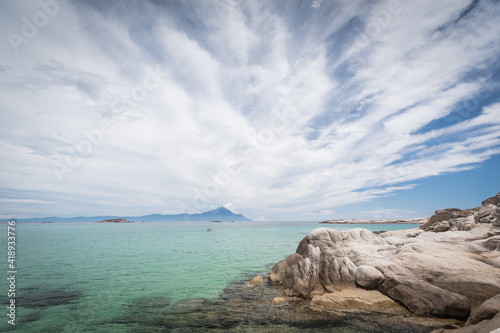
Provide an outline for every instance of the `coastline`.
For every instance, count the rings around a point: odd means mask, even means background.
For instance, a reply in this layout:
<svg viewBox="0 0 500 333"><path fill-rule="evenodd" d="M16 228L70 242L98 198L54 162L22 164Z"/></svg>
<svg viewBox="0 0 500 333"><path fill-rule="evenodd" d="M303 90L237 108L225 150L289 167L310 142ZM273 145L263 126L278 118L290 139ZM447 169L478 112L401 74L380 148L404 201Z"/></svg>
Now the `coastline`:
<svg viewBox="0 0 500 333"><path fill-rule="evenodd" d="M444 325L432 332L488 333L500 327L500 193L481 202L482 206L470 209L438 209L430 219L416 219L422 222L418 228L377 233L361 228L340 231L323 227L314 230L301 240L295 253L274 265L268 273L268 283L282 288L284 297L298 297L308 301L311 309L335 313L345 311L383 313L387 310L399 312L401 306L414 315L423 318L448 318L462 322L457 326ZM352 220L332 220L321 222L321 224L386 224L387 220Z"/></svg>
<svg viewBox="0 0 500 333"><path fill-rule="evenodd" d="M413 218L411 219L392 219L370 220L363 220L351 219L347 220L341 219L336 219L319 222L319 224L424 224L428 222L429 218Z"/></svg>
<svg viewBox="0 0 500 333"><path fill-rule="evenodd" d="M267 275L263 272L253 278L251 273L246 273L242 278L231 281L224 289L218 297L212 299L200 298L190 298L170 304L167 299L149 298L138 299L134 304L141 304L139 309L129 306L127 311L110 320L111 324L126 324L130 327L140 328L141 331L172 330L199 332L288 332L294 333L307 332L321 333L334 332L411 333L426 333L442 327L458 327L464 324L454 319L424 318L415 315L400 306L394 312L375 312L358 309L340 309L335 311L311 307L307 299L295 297L282 296L282 290L268 282ZM162 311L158 312L158 303Z"/></svg>

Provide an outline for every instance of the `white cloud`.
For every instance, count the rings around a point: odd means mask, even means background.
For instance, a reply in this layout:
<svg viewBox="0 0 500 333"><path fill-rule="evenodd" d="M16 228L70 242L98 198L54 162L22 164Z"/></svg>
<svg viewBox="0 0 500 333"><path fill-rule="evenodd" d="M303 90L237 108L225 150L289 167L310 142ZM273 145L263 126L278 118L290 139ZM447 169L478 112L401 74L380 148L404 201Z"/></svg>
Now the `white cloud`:
<svg viewBox="0 0 500 333"><path fill-rule="evenodd" d="M311 4L311 7L316 9L320 8L321 4L323 0L313 0Z"/></svg>
<svg viewBox="0 0 500 333"><path fill-rule="evenodd" d="M363 9L361 3L342 4L333 12L328 3L312 2L328 20L322 20L317 10L298 14L300 22L265 3L226 2L223 8L196 2L189 13L150 4L138 5L133 14L117 9L97 10L88 5L69 4L15 56L4 39L1 51L0 132L1 164L0 187L9 190L0 206L12 215L53 215L140 214L205 210L211 206L238 207L241 212L271 218L308 214L331 215L334 207L371 200L415 187L400 183L417 183L420 178L468 169L499 153L500 135L499 104L486 105L479 114L461 113L456 122L425 129L430 124L450 115L464 99L472 99L495 82L486 74L500 54L498 9L485 2L457 24L452 24L468 1L402 2L364 47L351 54L349 50L333 52L341 44L333 38L346 38L347 22L369 21L390 7L385 3ZM11 19L39 9L22 3L8 6L9 20L0 20L2 31L17 29L22 22ZM84 133L96 133L103 118L111 121L113 128L95 143ZM91 151L73 166L67 166L90 141ZM149 90L146 78L154 70L162 80ZM68 167L61 183L53 170L54 163ZM9 197L29 193L30 198Z"/></svg>
<svg viewBox="0 0 500 333"><path fill-rule="evenodd" d="M236 214L240 214L239 213L235 206L231 203L227 203L223 205L222 206Z"/></svg>
<svg viewBox="0 0 500 333"><path fill-rule="evenodd" d="M318 212L308 212L302 213L302 215L311 216L333 216L334 212L333 210L322 210Z"/></svg>
<svg viewBox="0 0 500 333"><path fill-rule="evenodd" d="M5 203L10 203L33 204L58 204L55 202L40 200L21 199L10 199L0 198L0 202Z"/></svg>

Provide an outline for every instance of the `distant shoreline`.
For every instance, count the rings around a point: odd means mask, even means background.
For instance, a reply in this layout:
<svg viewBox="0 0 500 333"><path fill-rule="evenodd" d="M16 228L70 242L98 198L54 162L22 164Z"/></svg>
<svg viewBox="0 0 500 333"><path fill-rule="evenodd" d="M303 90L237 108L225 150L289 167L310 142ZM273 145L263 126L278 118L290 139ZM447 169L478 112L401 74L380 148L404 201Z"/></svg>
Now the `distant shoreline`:
<svg viewBox="0 0 500 333"><path fill-rule="evenodd" d="M104 220L95 222L96 223L133 223L133 222L126 219L106 219L108 220Z"/></svg>
<svg viewBox="0 0 500 333"><path fill-rule="evenodd" d="M415 218L413 219L400 219L378 220L361 220L353 219L347 220L341 219L327 220L318 223L320 224L423 224L427 222L429 218Z"/></svg>

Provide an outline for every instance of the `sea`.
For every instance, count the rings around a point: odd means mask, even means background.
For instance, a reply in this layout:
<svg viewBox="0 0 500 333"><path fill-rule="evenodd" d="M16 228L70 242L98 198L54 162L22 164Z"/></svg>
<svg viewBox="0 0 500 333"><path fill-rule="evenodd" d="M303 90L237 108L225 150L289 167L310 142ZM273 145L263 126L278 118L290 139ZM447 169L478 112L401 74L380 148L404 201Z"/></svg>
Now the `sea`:
<svg viewBox="0 0 500 333"><path fill-rule="evenodd" d="M274 264L293 253L302 238L318 226L341 230L360 227L371 231L409 229L419 225L404 224L320 225L316 222L182 222L92 223L16 223L15 228L15 266L9 267L7 245L7 223L0 224L2 275L0 286L0 299L2 306L0 321L0 332L244 332L327 332L381 332L402 331L379 324L367 330L370 321L335 318L309 316L306 309L300 303L293 307L273 307L269 300L282 294L280 288L267 286L267 273ZM247 281L259 274L265 278L264 286L250 287ZM11 300L15 300L14 322L12 314Z"/></svg>

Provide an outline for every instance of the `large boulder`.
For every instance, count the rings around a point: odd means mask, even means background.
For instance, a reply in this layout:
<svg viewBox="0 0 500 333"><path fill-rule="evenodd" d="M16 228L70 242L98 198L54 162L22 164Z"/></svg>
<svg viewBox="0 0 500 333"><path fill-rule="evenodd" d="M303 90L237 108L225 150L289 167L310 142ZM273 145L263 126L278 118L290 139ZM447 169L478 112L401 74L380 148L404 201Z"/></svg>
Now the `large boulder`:
<svg viewBox="0 0 500 333"><path fill-rule="evenodd" d="M384 275L378 270L372 266L364 265L360 265L362 266L357 267L355 278L356 283L362 287L368 289L376 289L384 278Z"/></svg>
<svg viewBox="0 0 500 333"><path fill-rule="evenodd" d="M440 317L451 317L461 319L465 319L470 315L471 303L467 297L436 286L421 279L413 277L401 276L395 276L386 279L381 286L380 291L405 305L413 313L424 316L430 315Z"/></svg>

